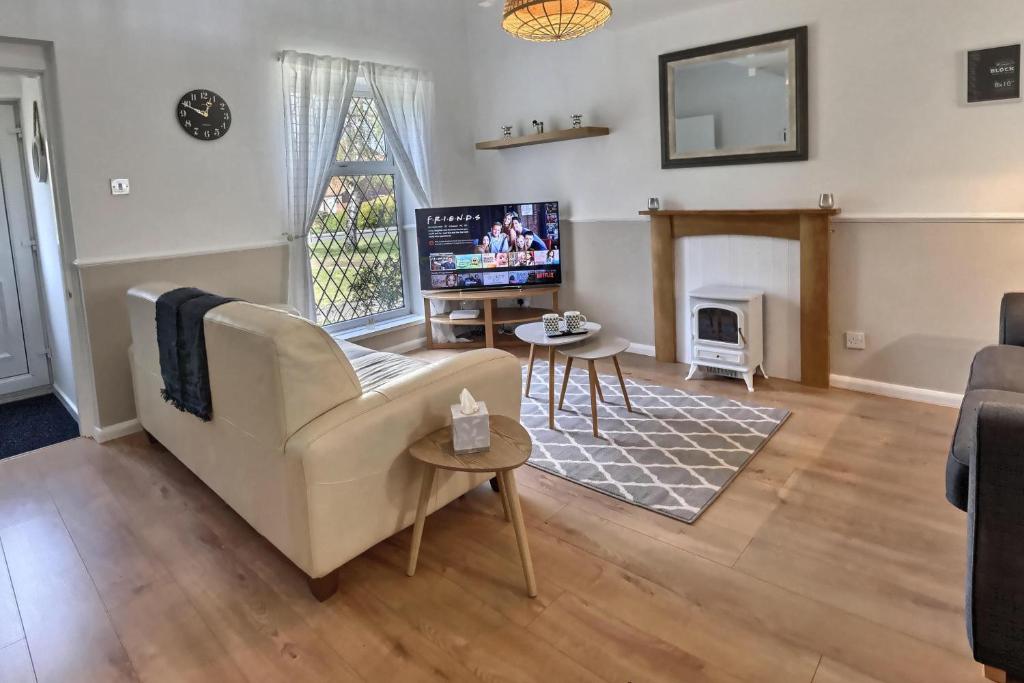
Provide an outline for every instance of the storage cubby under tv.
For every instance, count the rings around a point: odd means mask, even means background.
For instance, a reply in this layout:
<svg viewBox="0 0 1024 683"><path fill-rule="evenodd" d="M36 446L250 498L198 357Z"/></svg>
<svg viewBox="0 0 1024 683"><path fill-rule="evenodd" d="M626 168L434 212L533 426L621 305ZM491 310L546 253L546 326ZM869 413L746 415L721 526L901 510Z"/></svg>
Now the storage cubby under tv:
<svg viewBox="0 0 1024 683"><path fill-rule="evenodd" d="M426 333L427 349L461 349L510 347L524 344L513 335L504 338L496 332L499 326L540 321L543 315L558 311L559 286L536 286L530 287L502 289L454 291L426 290L422 292L424 303L424 316L427 328ZM476 342L436 343L432 340L431 324L484 328L484 340ZM482 317L471 319L451 319L449 315L432 315L430 304L431 300L483 303ZM497 301L533 298L551 296L551 308L525 307L497 307Z"/></svg>

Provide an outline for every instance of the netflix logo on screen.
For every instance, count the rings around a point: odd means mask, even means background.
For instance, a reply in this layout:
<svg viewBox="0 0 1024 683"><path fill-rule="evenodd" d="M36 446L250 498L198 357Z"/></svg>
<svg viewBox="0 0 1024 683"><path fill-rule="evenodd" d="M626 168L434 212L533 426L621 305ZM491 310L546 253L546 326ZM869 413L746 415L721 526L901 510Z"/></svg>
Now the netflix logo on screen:
<svg viewBox="0 0 1024 683"><path fill-rule="evenodd" d="M417 209L417 237L422 288L426 290L490 288L561 284L561 260L559 206L557 202Z"/></svg>

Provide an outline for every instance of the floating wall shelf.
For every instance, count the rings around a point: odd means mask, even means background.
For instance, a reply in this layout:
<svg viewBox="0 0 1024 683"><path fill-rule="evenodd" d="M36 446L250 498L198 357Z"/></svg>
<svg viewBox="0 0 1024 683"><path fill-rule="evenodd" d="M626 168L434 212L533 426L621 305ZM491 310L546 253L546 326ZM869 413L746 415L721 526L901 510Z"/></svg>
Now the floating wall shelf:
<svg viewBox="0 0 1024 683"><path fill-rule="evenodd" d="M517 137L500 139L475 143L477 150L499 150L541 144L609 135L611 130L607 127L585 126L587 127L576 128Z"/></svg>

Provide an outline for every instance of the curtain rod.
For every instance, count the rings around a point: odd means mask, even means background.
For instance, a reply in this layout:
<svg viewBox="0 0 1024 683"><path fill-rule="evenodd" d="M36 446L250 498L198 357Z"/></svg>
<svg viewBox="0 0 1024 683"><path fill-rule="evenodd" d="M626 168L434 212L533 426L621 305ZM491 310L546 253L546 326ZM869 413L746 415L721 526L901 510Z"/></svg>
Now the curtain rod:
<svg viewBox="0 0 1024 683"><path fill-rule="evenodd" d="M286 52L295 52L298 54L308 54L314 57L334 59L339 58L332 55L325 55L310 53L303 53L296 50L283 50L277 53L276 62L282 62ZM374 63L384 67L400 69L409 69L419 71L424 71L426 70L413 67L379 63L372 60L362 59L357 59L347 58L353 61Z"/></svg>

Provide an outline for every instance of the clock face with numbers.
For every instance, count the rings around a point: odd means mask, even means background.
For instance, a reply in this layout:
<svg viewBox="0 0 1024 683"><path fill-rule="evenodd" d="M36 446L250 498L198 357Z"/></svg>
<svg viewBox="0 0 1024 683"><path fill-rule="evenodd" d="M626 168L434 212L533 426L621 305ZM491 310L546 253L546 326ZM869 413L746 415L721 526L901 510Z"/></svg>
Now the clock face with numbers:
<svg viewBox="0 0 1024 683"><path fill-rule="evenodd" d="M217 94L209 90L201 89L191 91L182 96L177 104L177 119L183 130L188 134L198 140L205 141L211 141L219 139L227 133L231 125L231 112L226 102Z"/></svg>

